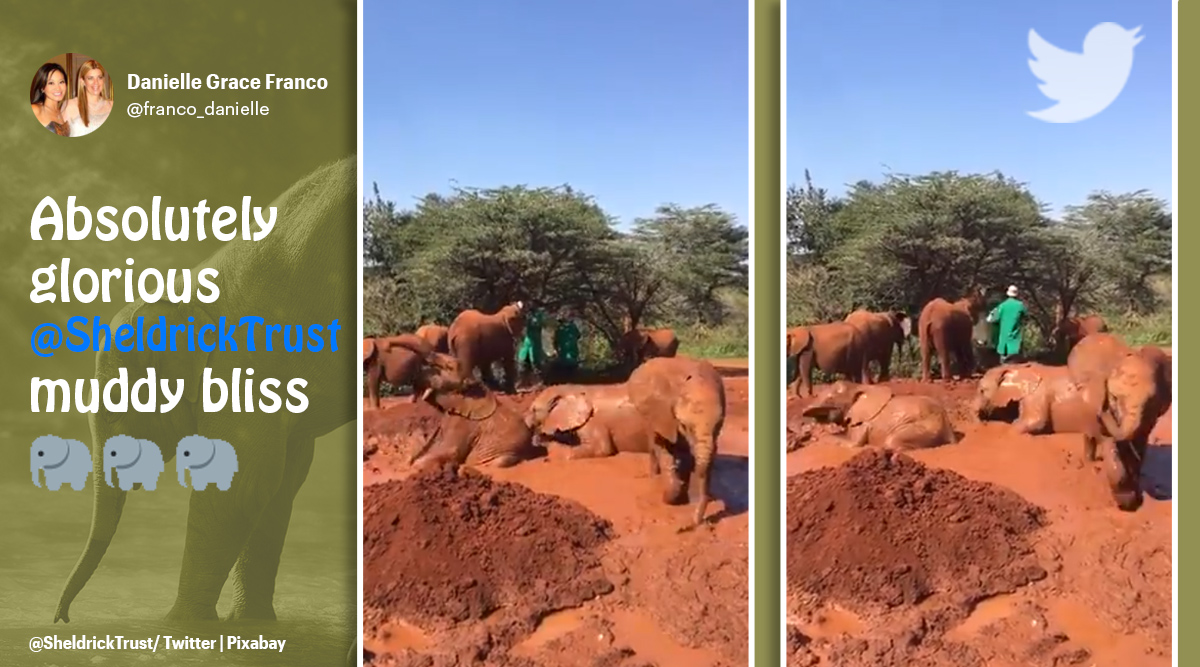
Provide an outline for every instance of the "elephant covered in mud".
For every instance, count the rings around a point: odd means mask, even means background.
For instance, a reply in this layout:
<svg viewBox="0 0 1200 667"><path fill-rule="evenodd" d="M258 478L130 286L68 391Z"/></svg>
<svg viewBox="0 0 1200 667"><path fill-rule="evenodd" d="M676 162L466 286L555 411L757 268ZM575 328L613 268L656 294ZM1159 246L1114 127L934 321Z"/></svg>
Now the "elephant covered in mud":
<svg viewBox="0 0 1200 667"><path fill-rule="evenodd" d="M1127 511L1136 510L1142 504L1141 471L1150 435L1157 421L1171 405L1173 399L1170 358L1160 349L1150 345L1135 350L1111 333L1096 333L1084 337L1068 355L1067 366L1072 378L1089 392L1104 397L1099 415L1104 429L1114 440L1116 450L1113 465L1105 466L1106 477L1118 507Z"/></svg>
<svg viewBox="0 0 1200 667"><path fill-rule="evenodd" d="M651 358L635 369L626 383L629 399L656 436L651 458L667 454L672 462L668 487L664 494L664 501L671 505L688 502L690 478L694 475L700 482L699 498L692 522L680 530L689 530L703 524L709 498L712 466L716 457L717 443L725 419L726 403L723 379L708 361L683 356Z"/></svg>
<svg viewBox="0 0 1200 667"><path fill-rule="evenodd" d="M418 402L420 393L419 378L422 357L436 349L426 339L414 334L402 334L397 336L372 338L366 338L363 342L363 366L366 376L368 403L372 409L378 409L380 405L379 389L382 380L395 387L410 386L413 390L411 402Z"/></svg>
<svg viewBox="0 0 1200 667"><path fill-rule="evenodd" d="M787 358L798 357L796 388L796 396L813 396L812 375L814 367L827 373L840 374L856 382L869 383L870 378L864 338L858 327L853 324L844 321L790 328L787 332Z"/></svg>
<svg viewBox="0 0 1200 667"><path fill-rule="evenodd" d="M508 304L492 315L473 309L461 311L448 328L447 337L450 354L455 357L463 377L471 377L478 368L484 382L491 387L497 387L492 370L492 363L501 363L505 374L505 392L511 394L516 392L516 345L524 334L525 320L525 304L519 301Z"/></svg>
<svg viewBox="0 0 1200 667"><path fill-rule="evenodd" d="M546 450L533 442L533 433L526 424L522 414L504 402L485 385L472 376L464 376L454 357L437 353L423 353L421 368L422 398L442 414L442 419L434 431L409 459L409 465L418 468L457 465L508 467L544 455ZM417 353L421 348L413 346L412 350Z"/></svg>
<svg viewBox="0 0 1200 667"><path fill-rule="evenodd" d="M572 444L568 459L611 457L619 452L650 453L651 476L657 476L660 472L658 459L653 454L654 432L632 403L625 383L604 385L554 385L539 393L525 411L525 421L537 437Z"/></svg>
<svg viewBox="0 0 1200 667"><path fill-rule="evenodd" d="M1050 333L1050 337L1058 350L1065 354L1070 352L1084 337L1097 333L1108 333L1108 328L1106 322L1100 315L1093 314L1089 315L1068 317L1064 315L1062 305L1058 304L1055 308L1054 315L1054 325Z"/></svg>
<svg viewBox="0 0 1200 667"><path fill-rule="evenodd" d="M950 418L942 404L932 397L917 395L896 396L889 387L882 385L867 385L841 380L821 388L813 402L802 411L803 416L819 421L838 424L848 429L843 443L849 447L875 446L895 450L921 449L956 443L957 439Z"/></svg>
<svg viewBox="0 0 1200 667"><path fill-rule="evenodd" d="M284 335L272 326L238 326L239 344L233 349L212 352L188 350L186 334L178 336L178 351L156 351L152 346L127 352L97 351L94 376L101 383L153 367L161 377L183 379L179 404L165 412L112 412L102 403L88 416L92 441L94 506L90 531L83 551L63 589L53 620L69 622L69 608L96 570L117 531L128 492L99 481L105 470L104 443L117 434L158 443L167 463L176 456L176 443L193 434L229 442L237 449L239 470L229 490L191 491L178 591L167 618L176 621L218 620L217 602L232 571L234 588L229 619L275 620L275 584L296 493L308 476L316 439L356 419L358 412L352 390L358 378L344 330L354 328L356 287L352 268L357 260L353 229L357 205L355 160L352 156L309 173L273 202L279 223L264 240L232 239L196 267L219 269L221 293L216 303L130 302L110 322L111 331L164 317L170 325L193 324L199 338L216 341L208 327L238 324L242 317L305 324L310 336L320 335L322 348L293 353L284 352ZM223 400L224 392L204 388L205 369L229 386L236 370L245 371L240 381L257 386L254 404L243 391L239 401L254 408L203 410L202 399ZM299 397L283 388L303 380ZM276 352L266 352L269 339ZM240 343L249 337L254 347Z"/></svg>
<svg viewBox="0 0 1200 667"><path fill-rule="evenodd" d="M1016 409L1016 417L1013 422L1014 430L1018 433L1033 435L1047 433L1078 433L1083 435L1085 444L1084 455L1088 461L1095 461L1097 443L1103 437L1100 416L1103 396L1097 393L1089 395L1083 386L1074 380L1066 367L1026 362L999 366L988 370L980 380L972 408L980 420L1005 419Z"/></svg>
<svg viewBox="0 0 1200 667"><path fill-rule="evenodd" d="M951 355L957 360L959 376L966 378L973 374L975 366L973 342L976 323L984 307L984 290L971 290L967 296L954 302L939 297L932 300L923 307L918 320L918 335L921 354L921 382L931 382L931 360L934 353L938 355L941 379L948 382L951 378Z"/></svg>
<svg viewBox="0 0 1200 667"><path fill-rule="evenodd" d="M905 342L911 334L911 320L906 313L900 311L884 312L872 312L862 308L849 314L844 321L856 327L859 332L865 360L868 366L871 361L878 362L880 369L879 381L886 382L890 379L890 366L893 352L902 350Z"/></svg>
<svg viewBox="0 0 1200 667"><path fill-rule="evenodd" d="M433 347L434 351L440 353L449 354L449 344L448 340L449 330L447 326L436 324L425 324L417 328L415 334L429 342Z"/></svg>
<svg viewBox="0 0 1200 667"><path fill-rule="evenodd" d="M635 368L647 359L661 357L673 357L677 354L679 343L677 336L671 328L630 328L627 321L626 329L619 340L618 347L621 357Z"/></svg>

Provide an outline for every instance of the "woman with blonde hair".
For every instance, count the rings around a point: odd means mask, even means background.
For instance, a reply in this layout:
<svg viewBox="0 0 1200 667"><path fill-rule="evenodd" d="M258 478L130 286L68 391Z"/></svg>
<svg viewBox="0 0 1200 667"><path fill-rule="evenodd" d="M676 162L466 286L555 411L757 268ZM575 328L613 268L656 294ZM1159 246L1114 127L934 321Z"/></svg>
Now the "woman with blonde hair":
<svg viewBox="0 0 1200 667"><path fill-rule="evenodd" d="M113 103L109 96L108 76L106 70L96 60L88 60L80 66L77 95L69 100L65 106L63 114L70 127L70 136L75 137L86 135L100 126L107 118L113 107Z"/></svg>
<svg viewBox="0 0 1200 667"><path fill-rule="evenodd" d="M47 129L61 136L69 136L68 124L63 117L63 108L67 93L67 74L63 67L54 63L46 63L37 70L31 86L30 97L32 110L39 123Z"/></svg>

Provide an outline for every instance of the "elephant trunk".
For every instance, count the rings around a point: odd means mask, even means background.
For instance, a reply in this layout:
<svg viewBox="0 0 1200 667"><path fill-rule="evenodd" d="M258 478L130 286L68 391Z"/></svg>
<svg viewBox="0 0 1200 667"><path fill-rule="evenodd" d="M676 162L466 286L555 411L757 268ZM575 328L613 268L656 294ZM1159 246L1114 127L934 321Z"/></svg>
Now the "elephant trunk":
<svg viewBox="0 0 1200 667"><path fill-rule="evenodd" d="M31 460L31 468L32 480L35 486L40 488L39 470L40 470L39 464L35 460Z"/></svg>
<svg viewBox="0 0 1200 667"><path fill-rule="evenodd" d="M104 444L97 438L92 450L94 475L97 479L103 471L109 484L93 483L93 512L89 535L84 550L71 573L60 597L54 620L69 623L69 607L93 574L110 544L119 524L127 493L111 485L111 468L104 468Z"/></svg>

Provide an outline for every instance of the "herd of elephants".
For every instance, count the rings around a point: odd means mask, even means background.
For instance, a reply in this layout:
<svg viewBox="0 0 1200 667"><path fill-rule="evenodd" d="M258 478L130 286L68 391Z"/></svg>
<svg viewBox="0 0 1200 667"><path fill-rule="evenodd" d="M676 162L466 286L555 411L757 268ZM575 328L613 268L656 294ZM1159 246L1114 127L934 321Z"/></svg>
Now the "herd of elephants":
<svg viewBox="0 0 1200 667"><path fill-rule="evenodd" d="M1066 316L1058 310L1050 337L1066 356L1065 366L1029 361L1010 361L987 368L979 380L971 411L981 420L1009 420L1019 434L1074 433L1083 435L1085 460L1102 462L1103 474L1117 506L1131 512L1142 505L1141 471L1152 429L1172 403L1171 357L1155 344L1135 348L1110 331L1099 315ZM840 441L853 448L867 445L900 450L953 444L958 441L945 403L926 395L896 395L890 387L873 381L869 364L876 362L880 369L879 381L888 381L893 349L901 349L914 334L912 319L906 313L857 310L841 321L787 329L787 356L799 358L795 394L812 398L803 411L802 440L812 438L812 423L834 423L846 429ZM916 320L922 382L931 382L930 363L936 353L942 381L950 381L952 356L960 378L972 377L976 369L975 349L987 346L988 336L979 319L983 311L983 291L975 291L954 303L938 297L926 304ZM813 390L811 377L814 368L842 378Z"/></svg>
<svg viewBox="0 0 1200 667"><path fill-rule="evenodd" d="M618 351L633 367L625 382L605 384L549 384L524 411L498 399L495 392L515 393L517 345L523 335L528 306L515 301L490 314L473 309L461 311L449 326L425 325L412 333L363 339L363 359L369 407L379 409L379 382L412 387L412 402L424 401L441 412L441 422L411 456L408 463L415 468L453 464L509 466L547 454L546 443L557 442L571 446L569 458L612 456L618 452L649 453L649 471L657 479L666 463L667 479L662 499L670 505L689 502L689 482L693 474L700 481L694 519L679 530L689 530L702 524L709 499L709 479L726 408L723 378L709 362L677 354L678 342L673 330L628 327L618 342ZM503 388L494 379L492 364L503 366L505 381Z"/></svg>

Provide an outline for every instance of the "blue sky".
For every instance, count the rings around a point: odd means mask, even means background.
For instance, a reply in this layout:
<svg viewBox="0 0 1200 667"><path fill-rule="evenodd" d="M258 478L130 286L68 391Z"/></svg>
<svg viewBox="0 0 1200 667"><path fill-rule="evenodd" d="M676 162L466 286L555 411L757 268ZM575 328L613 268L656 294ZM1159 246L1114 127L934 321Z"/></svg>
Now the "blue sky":
<svg viewBox="0 0 1200 667"><path fill-rule="evenodd" d="M838 194L858 179L881 180L886 172L921 173L935 170L1000 171L1023 182L1056 213L1065 205L1083 203L1090 191L1102 189L1118 192L1146 189L1171 205L1172 162L1171 7L1170 0L1015 0L1008 2L950 2L943 0L859 0L855 2L790 3L787 21L787 181L802 184L804 167L809 169L815 184ZM1133 68L1125 88L1109 108L1091 118L1075 124L1049 124L1026 115L1056 103L1043 96L1029 67L1029 28L1057 47L1078 52L1089 29L1107 20L1131 29L1141 24L1144 38L1135 48Z"/></svg>
<svg viewBox="0 0 1200 667"><path fill-rule="evenodd" d="M385 2L369 0L364 4L363 94L364 194L370 198L372 182L377 182L383 196L406 208L429 191L446 192L453 185L487 187L506 185L554 186L567 183L591 195L624 225L668 202L689 206L715 203L748 224L748 5L742 0L625 0L589 3L534 0L512 3L477 0L425 2Z"/></svg>

